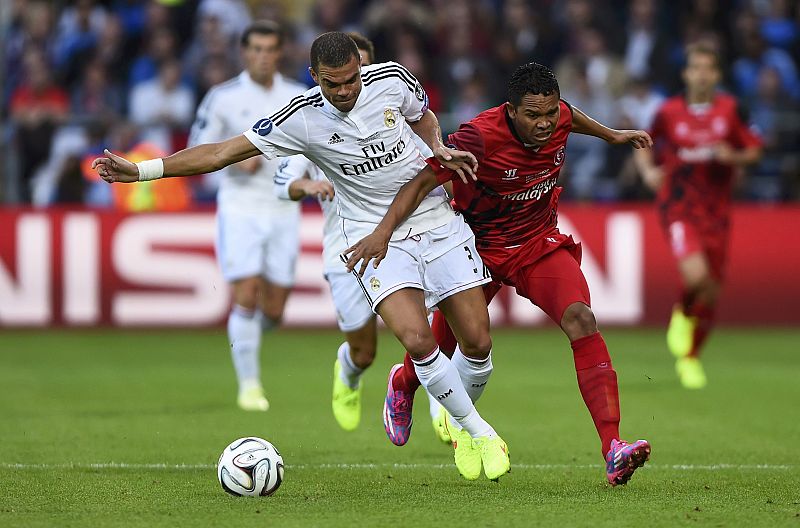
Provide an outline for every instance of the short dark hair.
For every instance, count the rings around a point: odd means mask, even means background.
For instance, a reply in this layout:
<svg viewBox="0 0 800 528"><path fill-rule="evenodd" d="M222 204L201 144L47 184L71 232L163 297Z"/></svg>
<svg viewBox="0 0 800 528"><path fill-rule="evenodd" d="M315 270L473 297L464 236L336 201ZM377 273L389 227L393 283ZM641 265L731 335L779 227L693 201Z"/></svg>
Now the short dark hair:
<svg viewBox="0 0 800 528"><path fill-rule="evenodd" d="M246 28L241 37L240 41L241 47L247 47L249 44L249 39L252 34L263 35L276 35L278 39L278 46L282 46L284 37L283 32L279 24L270 20L259 20L254 22Z"/></svg>
<svg viewBox="0 0 800 528"><path fill-rule="evenodd" d="M374 46L371 40L357 32L348 32L347 34L356 44L358 50L362 50L366 52L368 61L371 64L375 62L375 53Z"/></svg>
<svg viewBox="0 0 800 528"><path fill-rule="evenodd" d="M342 32L328 32L317 37L312 44L310 52L310 60L312 69L316 72L321 64L335 68L343 66L348 63L353 57L360 62L360 55L356 44L350 36Z"/></svg>
<svg viewBox="0 0 800 528"><path fill-rule="evenodd" d="M508 89L508 100L515 106L519 106L524 96L528 94L548 96L554 93L560 95L560 89L556 78L553 72L547 67L538 63L532 62L520 66L514 71L509 82Z"/></svg>

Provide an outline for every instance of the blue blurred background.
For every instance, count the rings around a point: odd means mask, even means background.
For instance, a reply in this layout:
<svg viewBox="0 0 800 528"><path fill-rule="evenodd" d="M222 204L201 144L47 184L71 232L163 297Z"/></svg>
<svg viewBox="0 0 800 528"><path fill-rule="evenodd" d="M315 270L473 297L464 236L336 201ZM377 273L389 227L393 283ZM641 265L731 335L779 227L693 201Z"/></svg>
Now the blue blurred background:
<svg viewBox="0 0 800 528"><path fill-rule="evenodd" d="M7 0L1 3L3 72L0 204L74 204L113 207L111 191L91 180L85 164L105 146L125 151L142 142L168 153L184 147L196 106L210 87L240 72L238 36L252 20L266 18L284 23L288 33L282 73L311 85L307 70L309 44L321 31L356 30L374 40L378 60L397 60L406 66L422 81L447 133L485 108L504 102L506 81L515 67L526 61L542 62L556 70L564 98L610 126L647 128L660 100L681 90L680 72L684 45L702 40L717 46L724 60L724 88L739 96L766 142L766 155L737 188L737 199L774 202L800 198L800 4L795 0L562 0L199 0L75 0L69 1ZM592 138L574 136L570 141L569 163L562 181L567 199L590 201L636 200L649 198L624 147L611 147ZM213 177L192 179L188 198L177 205L185 208L212 201L218 183Z"/></svg>

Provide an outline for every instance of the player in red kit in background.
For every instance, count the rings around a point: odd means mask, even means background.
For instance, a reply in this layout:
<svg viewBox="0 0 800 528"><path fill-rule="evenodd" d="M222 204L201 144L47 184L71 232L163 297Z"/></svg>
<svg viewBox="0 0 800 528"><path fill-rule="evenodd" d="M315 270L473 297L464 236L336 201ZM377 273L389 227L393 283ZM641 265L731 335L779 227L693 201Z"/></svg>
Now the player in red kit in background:
<svg viewBox="0 0 800 528"><path fill-rule="evenodd" d="M483 112L449 136L448 143L473 153L479 161L474 181L445 168L434 160L412 180L402 187L384 218L373 233L349 249L348 268L363 271L373 258L376 267L385 255L390 233L435 187L448 181L453 181L455 205L475 233L477 249L494 281L483 287L487 300L491 300L504 284L515 288L518 294L542 308L563 330L571 342L579 388L601 438L601 448L607 464L607 478L612 485L624 484L649 457L651 445L643 439L630 444L620 440L617 378L605 342L598 330L590 304L589 289L580 267L581 247L570 236L560 232L557 227L558 177L564 162L566 142L570 132L592 135L614 144L630 144L637 148L650 147L650 137L643 131L609 129L560 99L559 85L551 70L539 64L529 63L518 68L510 79L507 103ZM477 359L464 356L446 322L437 311L433 321L434 334L441 349L453 353L453 361L474 362L474 379L461 379L473 399L480 395L487 378L481 378L480 372L491 369L491 355L483 367ZM407 357L405 366L396 372L393 390L415 391L419 384ZM454 443L470 440L443 416Z"/></svg>
<svg viewBox="0 0 800 528"><path fill-rule="evenodd" d="M706 377L698 355L712 327L716 302L724 272L729 236L730 203L734 178L739 168L758 162L762 155L761 140L748 127L740 114L739 106L733 97L716 90L721 76L718 53L711 47L695 45L687 48L687 63L683 73L686 92L665 101L655 117L651 133L654 143L653 151L647 149L636 152L636 161L646 183L657 192L657 202L661 223L678 265L683 289L679 302L675 305L667 333L668 348L677 359L676 370L684 388L697 389L706 386Z"/></svg>

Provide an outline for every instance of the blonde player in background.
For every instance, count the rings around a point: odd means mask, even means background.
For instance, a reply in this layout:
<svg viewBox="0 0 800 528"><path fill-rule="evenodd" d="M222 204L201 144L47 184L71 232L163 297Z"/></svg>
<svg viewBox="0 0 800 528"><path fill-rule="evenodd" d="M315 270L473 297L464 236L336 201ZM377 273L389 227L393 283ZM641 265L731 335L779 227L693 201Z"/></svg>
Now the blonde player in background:
<svg viewBox="0 0 800 528"><path fill-rule="evenodd" d="M243 410L266 411L269 407L260 378L260 353L262 332L273 328L280 323L295 274L295 264L299 248L299 209L296 204L276 199L272 189L274 175L279 162L254 157L234 164L221 171L217 203L217 257L224 277L232 285L233 303L227 325L229 344L239 386L237 403ZM277 110L292 98L305 91L307 87L283 77L277 70L281 55L283 37L281 27L271 21L258 21L246 29L241 38L241 51L245 69L236 77L211 89L198 108L197 117L190 134L190 145L221 141L241 132L263 115Z"/></svg>

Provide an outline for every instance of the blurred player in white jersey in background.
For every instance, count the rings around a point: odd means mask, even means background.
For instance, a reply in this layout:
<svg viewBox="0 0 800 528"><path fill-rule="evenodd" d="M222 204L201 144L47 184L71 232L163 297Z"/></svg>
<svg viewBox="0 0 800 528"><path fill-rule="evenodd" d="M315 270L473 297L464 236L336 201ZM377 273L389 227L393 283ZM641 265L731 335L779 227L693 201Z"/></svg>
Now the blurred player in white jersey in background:
<svg viewBox="0 0 800 528"><path fill-rule="evenodd" d="M279 163L257 156L232 165L222 171L217 200L217 255L223 275L232 286L233 302L227 326L231 352L239 387L237 403L244 410L265 411L270 407L262 386L260 374L260 352L262 331L271 329L280 323L288 296L294 281L296 259L299 249L299 209L297 204L277 199L272 190L274 174ZM222 141L250 127L255 120L280 108L293 97L305 91L305 86L285 78L277 71L282 51L283 37L281 27L271 21L258 21L246 29L241 38L241 50L245 69L236 77L211 89L199 106L189 141L190 145Z"/></svg>
<svg viewBox="0 0 800 528"><path fill-rule="evenodd" d="M321 170L304 156L294 156L283 161L275 175L274 191L281 199L300 200L308 196L318 198L324 216L323 237L323 272L330 289L336 311L338 325L346 340L339 346L334 367L332 402L333 414L338 424L346 431L356 430L360 422L361 412L362 374L374 361L377 345L376 318L359 284L347 270L340 257L347 247L339 226L333 187ZM374 63L374 47L371 41L358 33L350 32L349 36L354 40L360 53L362 67ZM412 133L418 148L426 158L432 156L432 152L420 137ZM438 418L439 403L431 396L432 419ZM449 442L449 437L439 437L445 442Z"/></svg>

